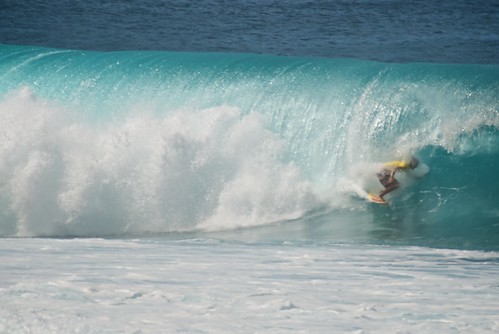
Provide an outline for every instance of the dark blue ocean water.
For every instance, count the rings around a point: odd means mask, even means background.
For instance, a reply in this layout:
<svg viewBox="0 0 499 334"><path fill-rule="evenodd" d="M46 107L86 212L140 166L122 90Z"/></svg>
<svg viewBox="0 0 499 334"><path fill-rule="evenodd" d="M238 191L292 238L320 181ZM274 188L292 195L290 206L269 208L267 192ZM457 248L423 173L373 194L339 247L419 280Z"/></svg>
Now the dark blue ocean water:
<svg viewBox="0 0 499 334"><path fill-rule="evenodd" d="M63 48L93 50L151 50L256 53L298 56L343 57L394 62L414 61L452 63L499 63L499 1L429 0L408 1L402 0L331 0L321 1L299 0L205 0L201 1L141 0L126 1L112 0L56 0L52 1L4 0L0 2L0 43L45 46Z"/></svg>

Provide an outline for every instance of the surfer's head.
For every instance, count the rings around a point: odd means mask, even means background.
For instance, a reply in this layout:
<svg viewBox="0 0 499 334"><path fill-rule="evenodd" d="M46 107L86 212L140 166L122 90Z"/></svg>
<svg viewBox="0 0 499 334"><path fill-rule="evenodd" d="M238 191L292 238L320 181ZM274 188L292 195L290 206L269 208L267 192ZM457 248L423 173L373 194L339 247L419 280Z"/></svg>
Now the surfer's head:
<svg viewBox="0 0 499 334"><path fill-rule="evenodd" d="M415 169L419 164L419 160L417 158L413 157L412 157L409 163L409 167L412 169Z"/></svg>

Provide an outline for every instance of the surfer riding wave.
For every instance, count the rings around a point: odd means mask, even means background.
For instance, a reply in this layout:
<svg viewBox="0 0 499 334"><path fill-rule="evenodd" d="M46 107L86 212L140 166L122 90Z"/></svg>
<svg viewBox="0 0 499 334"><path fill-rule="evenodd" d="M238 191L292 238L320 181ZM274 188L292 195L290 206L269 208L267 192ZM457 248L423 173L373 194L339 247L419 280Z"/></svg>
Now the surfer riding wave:
<svg viewBox="0 0 499 334"><path fill-rule="evenodd" d="M393 191L399 188L400 184L395 178L395 173L401 170L415 169L419 165L419 160L414 157L407 163L405 161L399 160L388 162L383 164L383 169L376 174L380 182L385 188L384 190L379 193L378 197L384 202L384 196Z"/></svg>

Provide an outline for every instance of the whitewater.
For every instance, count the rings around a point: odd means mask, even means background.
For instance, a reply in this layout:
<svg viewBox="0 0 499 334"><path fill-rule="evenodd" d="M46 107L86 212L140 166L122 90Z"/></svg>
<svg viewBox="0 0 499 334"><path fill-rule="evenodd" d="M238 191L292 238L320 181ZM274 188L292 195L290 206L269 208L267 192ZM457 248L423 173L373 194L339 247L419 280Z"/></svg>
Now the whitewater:
<svg viewBox="0 0 499 334"><path fill-rule="evenodd" d="M391 63L368 60L224 53L153 51L95 51L0 44L0 60L0 332L13 333L362 333L497 332L499 223L497 164L499 160L499 67L495 64L459 64L420 62ZM384 162L413 156L422 161L416 170L398 174L402 187L387 197L388 207L367 202L367 192L382 190L375 175Z"/></svg>
<svg viewBox="0 0 499 334"><path fill-rule="evenodd" d="M292 241L284 243L235 243L205 238L172 240L147 238L134 240L86 239L33 239L29 240L3 239L0 245L0 255L2 263L0 331L10 333L288 333L495 333L499 328L497 313L498 301L497 266L499 258L496 253L411 247L359 245Z"/></svg>

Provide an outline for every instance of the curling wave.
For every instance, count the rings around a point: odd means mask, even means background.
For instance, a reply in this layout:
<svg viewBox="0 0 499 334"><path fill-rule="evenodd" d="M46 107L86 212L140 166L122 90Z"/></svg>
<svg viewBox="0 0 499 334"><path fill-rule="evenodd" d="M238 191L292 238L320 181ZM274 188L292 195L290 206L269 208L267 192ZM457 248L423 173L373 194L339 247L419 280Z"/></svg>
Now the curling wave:
<svg viewBox="0 0 499 334"><path fill-rule="evenodd" d="M424 231L411 231L411 239L429 235L448 236L458 230L463 239L470 235L489 236L493 245L499 239L497 223L499 208L497 168L499 149L499 65L391 64L341 59L292 58L260 55L151 52L87 52L0 44L0 131L2 135L0 146L0 236L99 236L201 230L230 230L307 217L307 213L324 206L331 209L327 216L333 226L338 210L348 210L351 220L379 221L378 209L363 199L367 191L380 187L373 175L381 162L416 155L424 163L411 177L401 176L404 187L391 196L390 218L414 226L425 225Z"/></svg>

